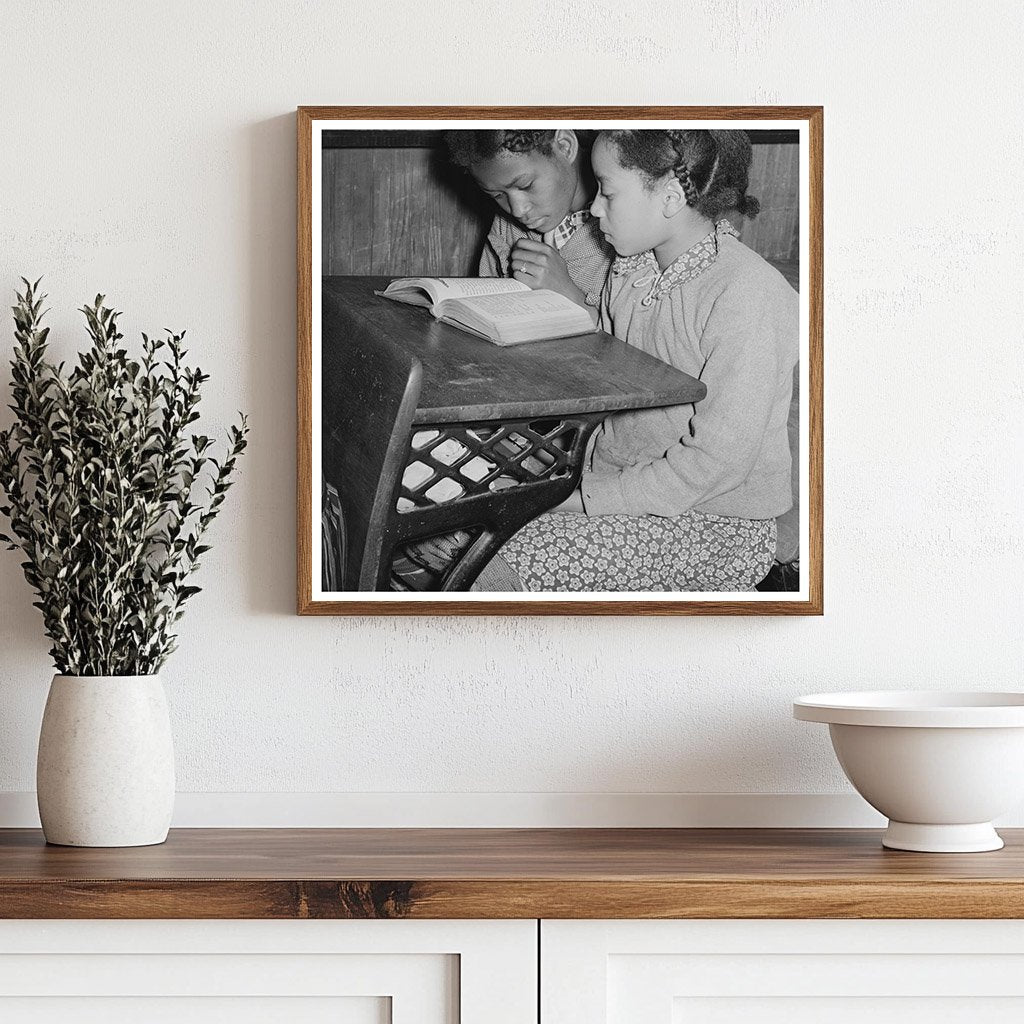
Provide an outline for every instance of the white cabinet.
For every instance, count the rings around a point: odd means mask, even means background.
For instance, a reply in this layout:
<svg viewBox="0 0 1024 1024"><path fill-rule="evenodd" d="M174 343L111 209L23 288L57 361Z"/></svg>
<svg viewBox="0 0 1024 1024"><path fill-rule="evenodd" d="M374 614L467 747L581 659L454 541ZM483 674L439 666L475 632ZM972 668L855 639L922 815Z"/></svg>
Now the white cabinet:
<svg viewBox="0 0 1024 1024"><path fill-rule="evenodd" d="M0 921L0 1020L7 1024L123 1024L442 1024L537 1024L537 921L297 921Z"/></svg>
<svg viewBox="0 0 1024 1024"><path fill-rule="evenodd" d="M542 1023L553 1024L861 1024L1018 1024L1024 1020L1024 921L753 921L544 921L541 930Z"/></svg>
<svg viewBox="0 0 1024 1024"><path fill-rule="evenodd" d="M542 921L533 921L288 921L0 921L0 1023L5 1024L382 1024L538 1024L538 992L541 1024L929 1024L1017 1024L1024 1019L1024 921Z"/></svg>

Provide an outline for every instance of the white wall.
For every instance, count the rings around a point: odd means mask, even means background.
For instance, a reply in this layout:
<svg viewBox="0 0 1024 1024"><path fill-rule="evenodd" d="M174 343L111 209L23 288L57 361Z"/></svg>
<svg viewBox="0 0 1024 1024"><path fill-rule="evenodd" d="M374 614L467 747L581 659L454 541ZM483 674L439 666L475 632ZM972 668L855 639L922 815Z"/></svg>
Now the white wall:
<svg viewBox="0 0 1024 1024"><path fill-rule="evenodd" d="M70 352L83 338L76 308L100 290L121 310L126 334L187 326L194 357L213 378L205 404L208 432L246 408L253 419L252 448L216 533L177 653L166 669L183 793L254 793L249 798L182 797L180 820L344 823L392 810L392 820L573 820L581 807L666 821L690 808L733 806L739 816L784 820L796 804L760 798L692 803L678 798L339 798L328 793L671 794L846 794L823 727L792 722L788 702L800 692L871 687L1021 687L1022 213L1019 50L1024 9L1016 0L948 3L865 0L861 3L633 0L627 4L355 2L39 2L2 0L0 35L0 292L9 306L19 276L45 275L57 350ZM298 619L294 614L294 108L298 105L431 103L818 104L826 106L826 616L822 619ZM31 819L35 743L50 671L39 621L14 554L0 554L0 823ZM830 804L833 819L863 820L857 799Z"/></svg>

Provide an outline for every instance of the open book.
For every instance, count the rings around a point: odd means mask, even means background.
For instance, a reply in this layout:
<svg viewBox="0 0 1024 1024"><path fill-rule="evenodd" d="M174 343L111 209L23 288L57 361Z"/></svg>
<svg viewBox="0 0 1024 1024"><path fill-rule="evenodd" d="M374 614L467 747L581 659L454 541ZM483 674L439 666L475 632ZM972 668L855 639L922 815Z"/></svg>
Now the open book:
<svg viewBox="0 0 1024 1024"><path fill-rule="evenodd" d="M376 294L396 301L429 308L436 319L502 346L591 333L597 330L588 311L557 292L549 290L533 290L519 281L503 278L404 278L392 281L385 290Z"/></svg>

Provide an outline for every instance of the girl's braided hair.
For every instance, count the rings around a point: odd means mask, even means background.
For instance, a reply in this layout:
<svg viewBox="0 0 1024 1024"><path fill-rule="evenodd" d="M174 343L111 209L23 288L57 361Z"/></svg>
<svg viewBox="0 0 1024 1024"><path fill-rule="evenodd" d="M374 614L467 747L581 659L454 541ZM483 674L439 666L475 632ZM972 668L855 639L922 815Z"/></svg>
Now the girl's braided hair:
<svg viewBox="0 0 1024 1024"><path fill-rule="evenodd" d="M743 216L753 218L761 208L758 200L747 194L752 151L749 135L743 130L614 130L606 133L618 150L619 161L624 168L640 170L650 186L670 172L680 183L688 205L715 222L727 211L735 209Z"/></svg>
<svg viewBox="0 0 1024 1024"><path fill-rule="evenodd" d="M545 156L552 155L555 129L541 130L447 130L444 136L450 159L455 165L468 169L474 165L491 159L503 150L513 153L537 152ZM581 145L585 150L595 132L576 131Z"/></svg>

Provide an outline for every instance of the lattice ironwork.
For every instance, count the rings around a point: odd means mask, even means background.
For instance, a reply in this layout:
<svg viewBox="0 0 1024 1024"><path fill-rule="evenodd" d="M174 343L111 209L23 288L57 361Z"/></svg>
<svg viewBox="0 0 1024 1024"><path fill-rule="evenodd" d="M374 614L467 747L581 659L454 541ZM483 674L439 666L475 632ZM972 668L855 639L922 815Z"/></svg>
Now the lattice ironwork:
<svg viewBox="0 0 1024 1024"><path fill-rule="evenodd" d="M433 591L440 590L451 571L465 552L480 535L480 529L454 531L409 542L395 550L392 556L390 576L390 590L395 591Z"/></svg>
<svg viewBox="0 0 1024 1024"><path fill-rule="evenodd" d="M571 475L570 456L579 434L581 423L556 419L545 419L497 424L446 424L418 430L412 438L409 460L404 471L397 506L399 513L430 507L473 496L543 481L564 478Z"/></svg>

